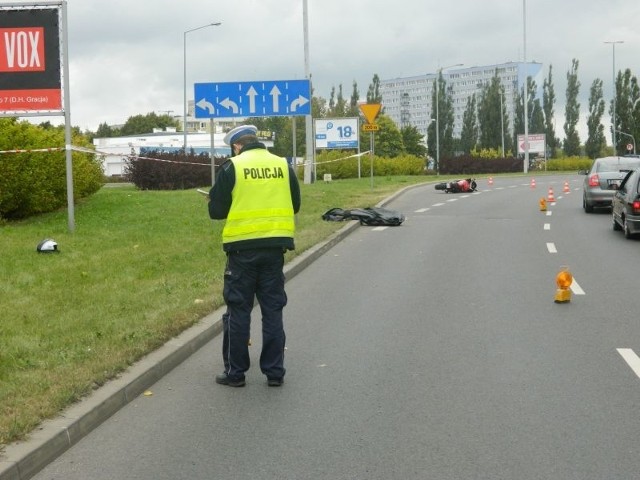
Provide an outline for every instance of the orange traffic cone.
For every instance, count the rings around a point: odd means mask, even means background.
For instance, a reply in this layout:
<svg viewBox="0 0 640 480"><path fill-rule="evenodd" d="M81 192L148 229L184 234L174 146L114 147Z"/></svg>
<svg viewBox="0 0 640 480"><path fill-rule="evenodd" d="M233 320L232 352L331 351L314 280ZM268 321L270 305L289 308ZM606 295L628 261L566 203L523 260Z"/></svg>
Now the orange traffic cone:
<svg viewBox="0 0 640 480"><path fill-rule="evenodd" d="M570 189L568 181L565 181L564 183L563 192L566 194L570 193Z"/></svg>
<svg viewBox="0 0 640 480"><path fill-rule="evenodd" d="M536 187L536 182L534 178L531 179L530 187L533 189Z"/></svg>
<svg viewBox="0 0 640 480"><path fill-rule="evenodd" d="M488 183L489 185L493 185L493 178L491 177L488 178Z"/></svg>
<svg viewBox="0 0 640 480"><path fill-rule="evenodd" d="M556 201L555 200L553 189L552 187L549 187L547 201L551 203Z"/></svg>

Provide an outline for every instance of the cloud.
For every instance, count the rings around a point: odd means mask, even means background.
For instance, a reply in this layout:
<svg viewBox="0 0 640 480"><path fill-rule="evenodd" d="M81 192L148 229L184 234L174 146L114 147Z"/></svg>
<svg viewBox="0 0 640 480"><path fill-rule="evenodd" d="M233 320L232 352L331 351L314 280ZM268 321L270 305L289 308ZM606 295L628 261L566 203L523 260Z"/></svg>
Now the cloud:
<svg viewBox="0 0 640 480"><path fill-rule="evenodd" d="M223 25L191 32L186 35L187 86L191 98L193 82L305 79L303 0L190 0L184 3L166 0L69 0L68 5L72 124L94 131L100 123L122 124L129 116L154 111L181 114L183 101L185 31L219 20ZM523 3L510 0L395 0L308 0L309 63L316 95L328 98L332 87L342 84L344 94L350 96L354 80L363 98L375 73L384 79L432 73L439 67L457 63L472 66L521 60L524 56ZM552 64L559 122L563 122L566 74L574 57L579 60L581 123L585 126L589 89L595 77L603 80L606 101L612 95L612 48L604 41L625 40L616 47L616 69L630 68L634 75L640 75L640 32L635 25L640 15L640 3L635 0L563 0L527 1L527 60L542 62L545 76Z"/></svg>

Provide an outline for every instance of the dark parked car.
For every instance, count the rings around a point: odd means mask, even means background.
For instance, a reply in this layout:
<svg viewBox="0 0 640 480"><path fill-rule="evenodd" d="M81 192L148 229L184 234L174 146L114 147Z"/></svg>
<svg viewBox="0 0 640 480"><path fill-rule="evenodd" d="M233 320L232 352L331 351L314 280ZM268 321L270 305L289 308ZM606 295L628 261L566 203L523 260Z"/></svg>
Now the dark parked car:
<svg viewBox="0 0 640 480"><path fill-rule="evenodd" d="M636 169L628 173L615 193L612 200L613 230L623 230L626 238L630 238L634 235L640 232L640 169Z"/></svg>
<svg viewBox="0 0 640 480"><path fill-rule="evenodd" d="M626 173L636 168L640 167L640 158L630 157L605 157L595 159L589 171L581 173L586 175L583 185L583 207L585 212L589 213L593 212L594 207L599 207L610 208L612 203L612 199L615 192L620 185Z"/></svg>

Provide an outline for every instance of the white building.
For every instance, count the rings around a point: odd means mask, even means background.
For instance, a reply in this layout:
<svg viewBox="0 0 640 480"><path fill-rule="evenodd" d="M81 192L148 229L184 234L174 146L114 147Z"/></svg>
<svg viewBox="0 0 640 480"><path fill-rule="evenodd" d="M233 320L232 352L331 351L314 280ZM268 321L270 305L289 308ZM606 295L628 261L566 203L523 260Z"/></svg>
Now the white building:
<svg viewBox="0 0 640 480"><path fill-rule="evenodd" d="M155 129L153 133L148 134L117 137L94 138L93 142L96 152L100 156L105 176L119 176L125 174L126 158L131 154L144 157L145 153L150 151L175 152L183 149L184 139L184 133L171 129L163 130ZM210 159L212 152L215 157L225 157L231 154L230 147L223 143L225 132L214 133L214 148L211 147L211 133L205 132L187 133L187 152L192 150L196 153L207 153ZM260 141L268 147L273 147L272 132L258 132Z"/></svg>
<svg viewBox="0 0 640 480"><path fill-rule="evenodd" d="M513 131L513 122L515 110L515 102L518 92L522 90L527 75L532 77L540 90L542 86L542 64L534 62L510 62L502 64L442 70L442 74L447 89L451 86L453 90L454 126L453 137L461 137L463 115L467 105L468 98L475 93L478 101L482 88L497 74L505 90L506 111L509 117L509 130ZM385 114L391 118L399 128L406 126L414 126L426 138L428 125L435 116L435 111L432 115L432 98L437 72L424 75L391 79L380 81L380 92Z"/></svg>

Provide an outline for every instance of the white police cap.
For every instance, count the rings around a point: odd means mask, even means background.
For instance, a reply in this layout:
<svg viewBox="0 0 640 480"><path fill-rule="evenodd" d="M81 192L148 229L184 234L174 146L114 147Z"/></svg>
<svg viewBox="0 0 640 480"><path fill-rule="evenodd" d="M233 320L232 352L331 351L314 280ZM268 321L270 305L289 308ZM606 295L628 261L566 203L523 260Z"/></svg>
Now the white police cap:
<svg viewBox="0 0 640 480"><path fill-rule="evenodd" d="M227 133L223 139L224 143L230 146L243 136L248 135L256 135L257 131L257 127L252 125L243 125L234 128Z"/></svg>

